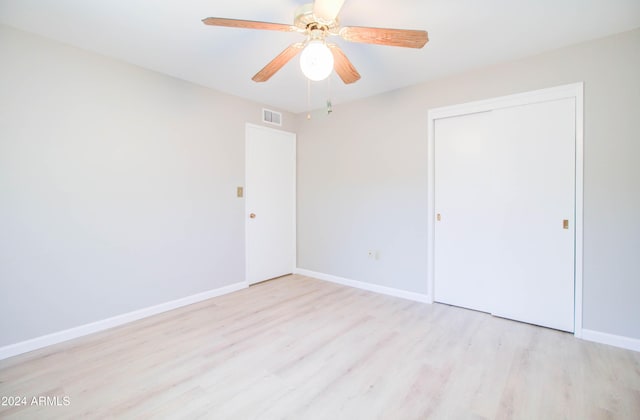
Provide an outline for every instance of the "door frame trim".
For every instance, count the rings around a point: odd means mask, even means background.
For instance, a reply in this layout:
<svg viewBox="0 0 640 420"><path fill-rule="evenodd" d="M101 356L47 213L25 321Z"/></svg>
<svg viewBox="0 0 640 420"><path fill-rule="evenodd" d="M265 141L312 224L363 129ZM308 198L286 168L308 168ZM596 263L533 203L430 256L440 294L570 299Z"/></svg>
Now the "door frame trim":
<svg viewBox="0 0 640 420"><path fill-rule="evenodd" d="M247 252L248 234L247 226L249 222L249 210L247 207L246 193L247 169L247 132L250 127L256 129L290 135L293 139L293 150L294 154L293 171L292 177L293 181L293 201L291 204L293 208L292 233L292 246L293 252L291 264L291 273L294 273L297 265L297 135L296 133L264 126L247 122L245 125L244 160L245 165L244 172L244 185L245 191L243 211L244 223L244 231L245 272L244 281L247 286L251 285L247 276L249 261Z"/></svg>
<svg viewBox="0 0 640 420"><path fill-rule="evenodd" d="M575 206L575 231L574 244L575 248L574 265L574 336L582 338L583 276L583 230L584 146L583 140L584 108L583 98L584 82L578 82L544 89L498 97L428 110L428 139L427 158L428 162L427 181L428 204L427 209L427 287L429 304L434 302L435 269L435 161L435 120L451 117L488 111L503 108L569 98L575 98Z"/></svg>

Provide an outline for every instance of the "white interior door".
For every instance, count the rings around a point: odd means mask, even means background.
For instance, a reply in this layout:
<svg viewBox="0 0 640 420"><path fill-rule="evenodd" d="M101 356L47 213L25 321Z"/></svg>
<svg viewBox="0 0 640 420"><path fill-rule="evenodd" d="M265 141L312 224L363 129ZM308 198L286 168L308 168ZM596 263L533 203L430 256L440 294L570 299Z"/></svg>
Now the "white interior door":
<svg viewBox="0 0 640 420"><path fill-rule="evenodd" d="M295 266L295 213L296 139L295 134L258 126L247 124L246 133L246 178L245 199L246 235L246 281L250 284L292 273Z"/></svg>
<svg viewBox="0 0 640 420"><path fill-rule="evenodd" d="M562 330L573 331L574 314L575 112L575 98L502 108L486 112L435 120L435 212L441 216L435 223L434 296L436 301L484 311L500 316Z"/></svg>
<svg viewBox="0 0 640 420"><path fill-rule="evenodd" d="M492 245L494 232L487 220L493 217L494 207L489 177L492 167L480 156L493 154L490 112L484 112L435 120L435 148L436 214L435 235L436 239L435 256L435 272L436 284L434 295L436 301L486 312L491 312L493 269L496 263Z"/></svg>
<svg viewBox="0 0 640 420"><path fill-rule="evenodd" d="M575 176L575 100L571 98L502 109L492 112L494 130L498 154L491 162L501 175L500 194L496 199L496 214L495 227L500 240L496 242L496 250L502 261L496 265L495 284L496 291L492 308L492 314L566 331L574 330L574 278Z"/></svg>

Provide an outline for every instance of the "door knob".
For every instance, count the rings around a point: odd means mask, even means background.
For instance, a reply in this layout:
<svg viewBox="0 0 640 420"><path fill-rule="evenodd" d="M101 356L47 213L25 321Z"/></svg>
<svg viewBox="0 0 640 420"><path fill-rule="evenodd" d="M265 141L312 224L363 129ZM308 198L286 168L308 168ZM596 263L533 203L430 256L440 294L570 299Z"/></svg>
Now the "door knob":
<svg viewBox="0 0 640 420"><path fill-rule="evenodd" d="M249 217L252 219L255 219L256 218L256 214L254 213L250 213Z"/></svg>

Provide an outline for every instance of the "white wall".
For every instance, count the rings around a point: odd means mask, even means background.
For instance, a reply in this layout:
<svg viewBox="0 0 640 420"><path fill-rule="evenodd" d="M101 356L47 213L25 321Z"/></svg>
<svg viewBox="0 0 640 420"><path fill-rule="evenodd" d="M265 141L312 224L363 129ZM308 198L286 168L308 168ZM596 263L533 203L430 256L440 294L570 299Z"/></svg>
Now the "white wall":
<svg viewBox="0 0 640 420"><path fill-rule="evenodd" d="M246 122L259 123L262 106L0 25L0 265L0 347L209 290L244 281L244 202L234 195L244 180L244 135ZM293 115L285 114L285 129L292 131Z"/></svg>
<svg viewBox="0 0 640 420"><path fill-rule="evenodd" d="M634 31L520 60L466 73L340 106L329 116L318 113L308 122L304 115L298 115L298 266L304 269L419 293L426 293L427 165L427 109L581 81L585 82L584 300L583 323L586 329L640 339L640 217L640 166L637 162L640 153L640 29ZM368 249L380 250L380 260L367 258Z"/></svg>

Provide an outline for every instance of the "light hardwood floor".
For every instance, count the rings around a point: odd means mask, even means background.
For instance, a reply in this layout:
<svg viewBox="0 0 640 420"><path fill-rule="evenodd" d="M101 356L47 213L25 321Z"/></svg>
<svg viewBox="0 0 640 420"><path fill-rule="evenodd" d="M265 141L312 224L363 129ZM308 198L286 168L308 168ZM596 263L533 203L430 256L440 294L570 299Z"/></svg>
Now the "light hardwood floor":
<svg viewBox="0 0 640 420"><path fill-rule="evenodd" d="M289 276L110 330L0 362L0 396L25 396L30 404L32 396L68 397L69 406L0 407L0 418L106 418L321 419L640 419L640 353L579 340L569 334L493 317L483 313L437 304L423 304L377 294L299 276Z"/></svg>

